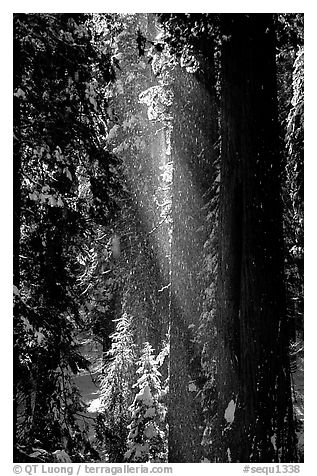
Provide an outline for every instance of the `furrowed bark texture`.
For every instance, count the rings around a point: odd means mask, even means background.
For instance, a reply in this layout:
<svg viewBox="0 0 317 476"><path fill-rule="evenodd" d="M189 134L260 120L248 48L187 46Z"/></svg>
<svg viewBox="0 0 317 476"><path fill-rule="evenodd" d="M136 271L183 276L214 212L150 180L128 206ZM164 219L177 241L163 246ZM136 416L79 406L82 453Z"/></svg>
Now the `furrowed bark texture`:
<svg viewBox="0 0 317 476"><path fill-rule="evenodd" d="M275 56L272 14L228 15L221 16L221 25L223 38L222 59L222 142L219 235L219 263L217 328L218 334L218 369L217 373L218 411L214 449L215 461L252 462L292 461L296 460L288 353L288 331L285 312L283 266L283 249L280 174L277 115L277 98L275 76Z"/></svg>

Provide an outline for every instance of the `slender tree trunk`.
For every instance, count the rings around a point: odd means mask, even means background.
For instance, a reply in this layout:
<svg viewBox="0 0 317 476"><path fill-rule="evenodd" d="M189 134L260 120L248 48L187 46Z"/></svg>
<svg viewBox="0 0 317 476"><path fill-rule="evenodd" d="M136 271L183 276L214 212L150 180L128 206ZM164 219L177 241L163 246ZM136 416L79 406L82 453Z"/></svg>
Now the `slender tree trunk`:
<svg viewBox="0 0 317 476"><path fill-rule="evenodd" d="M222 53L222 143L219 233L219 265L217 326L218 336L218 371L217 380L218 402L217 443L214 447L216 461L249 462L295 461L296 457L291 397L290 375L288 355L288 327L285 310L283 266L283 248L279 150L277 116L277 96L275 78L275 59L273 18L271 14L231 15L224 14L221 18L223 44Z"/></svg>

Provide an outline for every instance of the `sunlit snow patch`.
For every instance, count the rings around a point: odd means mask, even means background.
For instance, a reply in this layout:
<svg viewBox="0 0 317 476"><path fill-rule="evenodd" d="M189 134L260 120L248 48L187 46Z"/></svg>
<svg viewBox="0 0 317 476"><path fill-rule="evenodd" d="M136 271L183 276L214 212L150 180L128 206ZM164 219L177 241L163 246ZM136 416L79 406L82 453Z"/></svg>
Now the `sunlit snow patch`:
<svg viewBox="0 0 317 476"><path fill-rule="evenodd" d="M145 405L150 407L153 403L153 399L151 394L150 387L147 385L145 385L136 396L135 399L135 401L140 401L140 399L143 403Z"/></svg>
<svg viewBox="0 0 317 476"><path fill-rule="evenodd" d="M87 408L87 412L92 413L100 412L102 409L102 407L101 398L96 398L98 399L91 400L88 407Z"/></svg>
<svg viewBox="0 0 317 476"><path fill-rule="evenodd" d="M276 441L276 435L274 434L271 438L271 442L273 446L275 451L277 450Z"/></svg>
<svg viewBox="0 0 317 476"><path fill-rule="evenodd" d="M151 422L145 427L144 432L144 436L147 438L151 439L157 436L158 432L153 423L154 422Z"/></svg>
<svg viewBox="0 0 317 476"><path fill-rule="evenodd" d="M147 409L144 415L144 418L153 418L155 415L155 408L151 407Z"/></svg>
<svg viewBox="0 0 317 476"><path fill-rule="evenodd" d="M194 392L198 390L196 386L193 382L190 382L188 386L188 391L190 392Z"/></svg>
<svg viewBox="0 0 317 476"><path fill-rule="evenodd" d="M16 287L18 286L13 285L13 292L14 296L20 297L20 293L18 288Z"/></svg>
<svg viewBox="0 0 317 476"><path fill-rule="evenodd" d="M63 450L57 450L52 453L54 457L54 460L59 463L70 463L72 462L68 454Z"/></svg>
<svg viewBox="0 0 317 476"><path fill-rule="evenodd" d="M35 331L35 337L37 338L38 344L39 345L41 345L44 340L45 342L45 337L43 333L39 331Z"/></svg>
<svg viewBox="0 0 317 476"><path fill-rule="evenodd" d="M234 421L234 417L236 405L237 404L233 401L235 400L231 400L228 405L225 411L224 416L225 420L230 424Z"/></svg>

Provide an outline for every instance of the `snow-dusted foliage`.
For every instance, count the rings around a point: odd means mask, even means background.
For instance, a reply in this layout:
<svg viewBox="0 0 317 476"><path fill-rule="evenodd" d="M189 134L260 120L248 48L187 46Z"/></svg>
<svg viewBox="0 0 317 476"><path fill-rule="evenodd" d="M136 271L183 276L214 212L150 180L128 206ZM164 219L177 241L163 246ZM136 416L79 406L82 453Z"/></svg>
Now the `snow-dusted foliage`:
<svg viewBox="0 0 317 476"><path fill-rule="evenodd" d="M135 347L131 327L132 318L125 312L116 322L116 330L112 335L112 345L107 354L110 360L106 361L103 371L103 377L101 381L101 407L102 411L99 416L96 431L97 436L103 450L105 459L111 462L121 462L126 448L127 428L129 416L128 408L133 398L133 378L135 371Z"/></svg>
<svg viewBox="0 0 317 476"><path fill-rule="evenodd" d="M135 462L157 462L164 461L166 450L164 446L165 427L164 420L166 412L164 406L160 401L162 395L161 382L161 375L158 369L158 363L153 354L153 349L150 344L146 342L144 346L137 371L139 377L135 386L139 390L130 409L132 416L132 420L128 427L129 431L128 440L128 449L125 455L126 461Z"/></svg>
<svg viewBox="0 0 317 476"><path fill-rule="evenodd" d="M112 335L112 345L107 355L110 359L105 364L103 371L104 376L101 382L101 394L104 405L107 405L110 399L114 396L113 391L120 393L124 393L127 385L127 375L131 374L132 365L135 360L135 355L132 331L131 330L131 317L125 312L116 322L116 330Z"/></svg>

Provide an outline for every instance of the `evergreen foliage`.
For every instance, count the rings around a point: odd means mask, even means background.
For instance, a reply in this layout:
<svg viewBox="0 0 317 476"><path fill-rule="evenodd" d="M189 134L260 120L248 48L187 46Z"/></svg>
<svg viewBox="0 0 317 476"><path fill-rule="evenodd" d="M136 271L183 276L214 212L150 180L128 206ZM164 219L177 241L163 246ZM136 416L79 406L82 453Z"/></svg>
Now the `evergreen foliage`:
<svg viewBox="0 0 317 476"><path fill-rule="evenodd" d="M164 424L164 420L166 411L160 401L162 396L161 379L161 375L158 369L158 364L153 354L153 349L150 344L146 342L143 347L142 352L136 372L139 377L135 386L138 391L130 408L132 415L132 420L128 427L129 431L127 446L128 448L125 454L125 460L132 462L156 462L165 461L166 456Z"/></svg>
<svg viewBox="0 0 317 476"><path fill-rule="evenodd" d="M110 350L108 352L109 361L104 364L103 373L100 387L102 412L99 418L97 429L97 435L100 446L102 445L106 460L113 462L122 462L125 453L127 434L127 427L129 419L129 413L128 409L133 397L133 391L132 387L135 370L135 345L133 342L133 335L131 327L131 317L124 313L117 321L116 330L111 337L112 343Z"/></svg>
<svg viewBox="0 0 317 476"><path fill-rule="evenodd" d="M15 49L16 61L14 98L17 103L15 119L15 186L20 189L15 209L15 355L17 443L29 447L37 440L44 449L51 451L60 446L67 449L75 460L82 450L84 434L78 439L77 433L81 433L75 415L84 409L77 391L72 384L71 374L88 367L74 342L74 333L82 325L79 310L77 274L77 254L85 240L87 223L95 213L96 193L91 185L96 172L105 176L111 159L94 130L104 110L104 99L97 90L96 77L101 79L104 89L113 76L109 64L101 59L93 46L85 15L20 14L15 16ZM110 200L109 187L102 197Z"/></svg>

